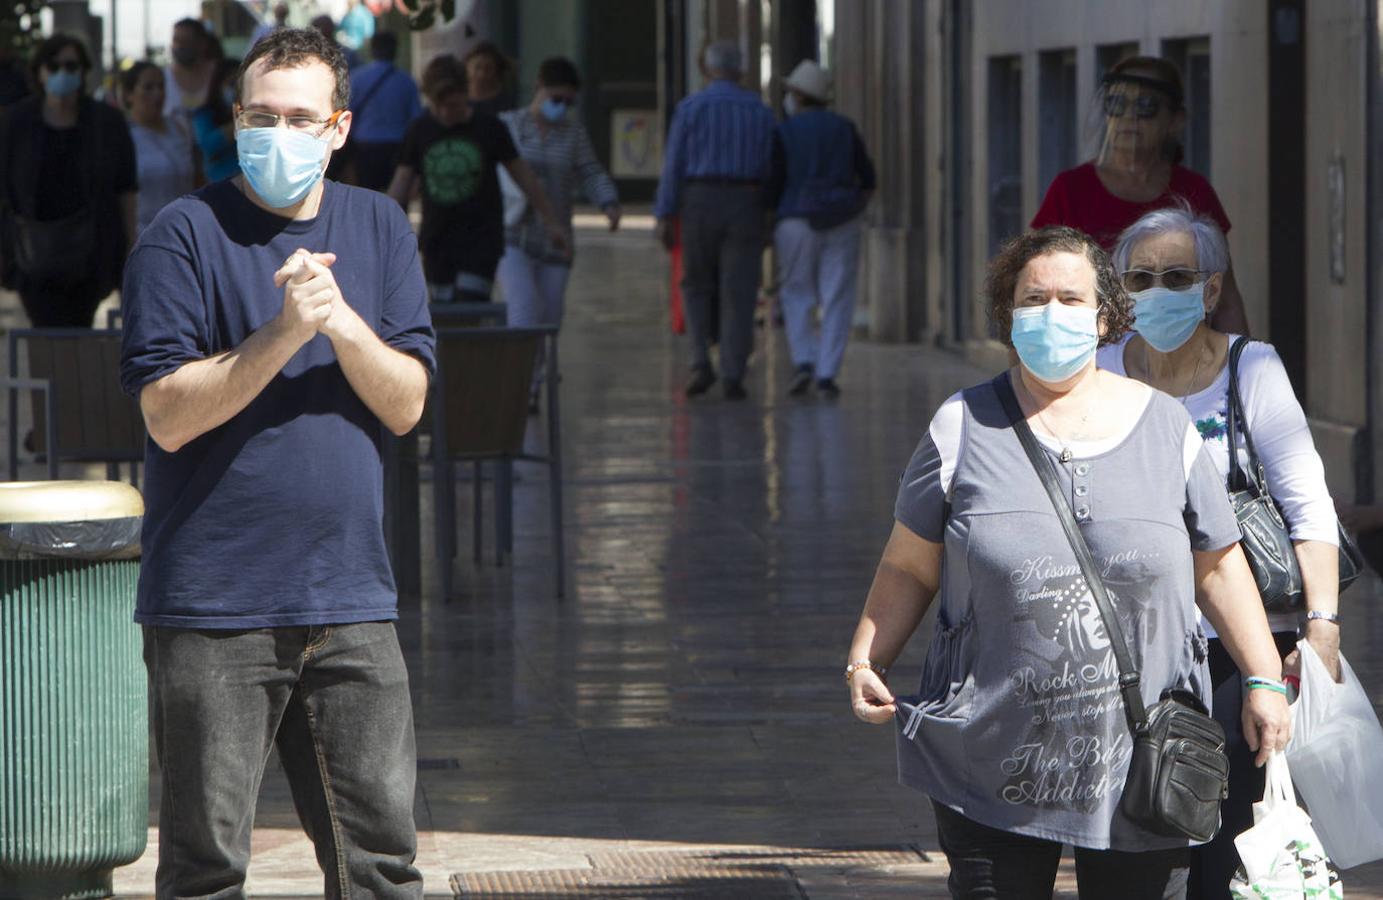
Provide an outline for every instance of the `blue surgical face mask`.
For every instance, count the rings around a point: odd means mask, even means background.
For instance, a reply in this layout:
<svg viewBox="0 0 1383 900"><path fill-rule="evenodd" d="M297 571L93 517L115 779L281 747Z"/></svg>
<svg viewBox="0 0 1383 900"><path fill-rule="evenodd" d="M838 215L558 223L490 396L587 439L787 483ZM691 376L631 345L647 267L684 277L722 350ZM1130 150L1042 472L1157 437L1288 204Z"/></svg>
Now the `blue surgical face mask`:
<svg viewBox="0 0 1383 900"><path fill-rule="evenodd" d="M1011 341L1024 367L1041 381L1048 383L1060 383L1075 375L1089 363L1095 354L1099 339L1096 309L1086 306L1069 306L1055 301L1042 306L1016 308L1012 316Z"/></svg>
<svg viewBox="0 0 1383 900"><path fill-rule="evenodd" d="M541 114L546 121L555 124L563 122L567 114L568 105L549 98L543 101L540 107Z"/></svg>
<svg viewBox="0 0 1383 900"><path fill-rule="evenodd" d="M242 172L257 195L272 208L279 209L291 206L304 198L323 176L329 141L306 133L278 127L242 129L236 135L238 159Z"/></svg>
<svg viewBox="0 0 1383 900"><path fill-rule="evenodd" d="M82 75L80 71L72 72L64 69L57 72L50 73L44 86L45 93L55 97L65 97L74 93L82 86Z"/></svg>
<svg viewBox="0 0 1383 900"><path fill-rule="evenodd" d="M1177 349L1189 339L1205 316L1204 299L1204 281L1181 291L1174 291L1158 285L1129 295L1134 301L1135 329L1151 347L1160 352L1166 353Z"/></svg>

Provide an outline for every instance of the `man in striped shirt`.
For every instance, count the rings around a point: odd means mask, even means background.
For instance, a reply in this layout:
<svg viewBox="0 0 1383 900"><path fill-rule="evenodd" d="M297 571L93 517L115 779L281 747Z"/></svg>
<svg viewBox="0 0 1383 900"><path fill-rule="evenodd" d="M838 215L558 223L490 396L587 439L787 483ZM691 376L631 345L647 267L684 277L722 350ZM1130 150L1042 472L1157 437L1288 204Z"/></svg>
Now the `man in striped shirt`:
<svg viewBox="0 0 1383 900"><path fill-rule="evenodd" d="M705 69L711 84L677 104L667 137L663 170L655 202L659 239L670 248L673 243L672 217L680 217L684 268L682 289L693 356L693 375L686 387L688 397L705 393L718 377L710 362L708 329L712 302L722 303L720 364L724 395L731 400L746 397L743 381L753 342L753 322L765 236L765 204L763 186L770 169L775 118L756 93L737 85L745 67L737 45L719 41L706 48Z"/></svg>

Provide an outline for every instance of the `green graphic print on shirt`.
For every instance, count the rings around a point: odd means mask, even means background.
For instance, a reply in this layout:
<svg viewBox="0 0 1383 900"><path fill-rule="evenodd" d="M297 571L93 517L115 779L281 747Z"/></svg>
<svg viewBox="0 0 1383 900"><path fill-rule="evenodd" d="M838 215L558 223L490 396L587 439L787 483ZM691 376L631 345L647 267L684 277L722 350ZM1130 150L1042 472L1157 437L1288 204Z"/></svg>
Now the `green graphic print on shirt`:
<svg viewBox="0 0 1383 900"><path fill-rule="evenodd" d="M460 137L451 137L436 141L426 151L423 161L423 173L425 189L430 200L436 204L449 206L459 204L471 198L479 186L483 169L484 155L479 147L471 141Z"/></svg>
<svg viewBox="0 0 1383 900"><path fill-rule="evenodd" d="M1217 440L1223 443L1227 437L1227 407L1204 418L1195 420L1195 426L1203 440L1210 441Z"/></svg>

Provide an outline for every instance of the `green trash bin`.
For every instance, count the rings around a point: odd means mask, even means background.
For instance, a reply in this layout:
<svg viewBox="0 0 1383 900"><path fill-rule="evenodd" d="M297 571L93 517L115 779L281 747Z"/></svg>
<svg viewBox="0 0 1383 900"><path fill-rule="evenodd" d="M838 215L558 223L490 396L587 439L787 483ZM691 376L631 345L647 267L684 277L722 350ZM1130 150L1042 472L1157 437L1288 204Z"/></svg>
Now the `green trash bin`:
<svg viewBox="0 0 1383 900"><path fill-rule="evenodd" d="M146 686L140 628L132 622L139 567L139 530L144 507L138 490L119 482L0 483L0 900L103 897L112 894L112 869L139 859L146 847L148 820L148 742Z"/></svg>

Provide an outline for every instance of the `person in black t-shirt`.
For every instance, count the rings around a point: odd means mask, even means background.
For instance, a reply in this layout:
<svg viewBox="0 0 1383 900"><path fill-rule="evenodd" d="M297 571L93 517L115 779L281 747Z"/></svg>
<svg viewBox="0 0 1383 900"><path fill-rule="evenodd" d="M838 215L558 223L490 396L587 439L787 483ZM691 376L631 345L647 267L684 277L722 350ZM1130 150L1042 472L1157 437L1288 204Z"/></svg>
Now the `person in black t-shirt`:
<svg viewBox="0 0 1383 900"><path fill-rule="evenodd" d="M423 72L422 89L431 109L409 127L388 194L406 208L416 188L422 191L422 221L419 238L425 276L434 302L488 302L498 263L504 251L503 202L496 166L502 164L538 215L552 243L566 249L568 240L531 168L519 156L507 129L496 117L476 112L468 105L466 71L456 56L444 55L433 59Z"/></svg>

